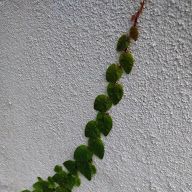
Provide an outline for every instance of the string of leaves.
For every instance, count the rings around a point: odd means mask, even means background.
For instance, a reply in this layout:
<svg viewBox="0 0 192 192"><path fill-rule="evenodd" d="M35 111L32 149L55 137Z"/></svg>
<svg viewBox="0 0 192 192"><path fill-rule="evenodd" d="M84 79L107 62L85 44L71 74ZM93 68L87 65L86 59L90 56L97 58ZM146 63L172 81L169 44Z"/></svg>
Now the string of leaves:
<svg viewBox="0 0 192 192"><path fill-rule="evenodd" d="M55 174L52 176L50 176L45 180L39 177L37 178L37 182L33 184L33 190L24 190L21 192L71 192L74 187L78 187L81 183L79 173L80 173L90 181L95 173L96 175L96 168L93 162L93 155L97 156L99 159L103 159L104 155L105 148L102 140L101 135L107 136L110 132L113 124L112 119L108 112L113 105L117 105L123 97L123 86L119 82L120 77L121 79L123 73L130 74L132 70L134 63L134 58L130 50L130 46L132 42L137 40L139 34L137 25L138 19L143 9L145 1L143 0L139 9L132 17L133 26L130 28L129 32L121 35L117 42L116 50L119 54L119 59L118 63L111 64L106 71L106 79L108 83L107 90L106 89L107 94L101 94L96 97L94 103L94 108L98 113L95 119L88 122L85 127L85 135L88 139L87 145L83 144L79 146L75 149L74 155L72 160L68 160L64 162L62 166L56 165L54 169Z"/></svg>

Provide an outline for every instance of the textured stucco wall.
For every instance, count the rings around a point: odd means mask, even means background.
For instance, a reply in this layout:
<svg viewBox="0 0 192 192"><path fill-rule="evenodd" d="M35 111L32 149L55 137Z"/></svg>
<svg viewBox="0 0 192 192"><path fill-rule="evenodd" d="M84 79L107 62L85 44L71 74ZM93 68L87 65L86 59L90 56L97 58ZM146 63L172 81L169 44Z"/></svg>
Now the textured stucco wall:
<svg viewBox="0 0 192 192"><path fill-rule="evenodd" d="M75 147L86 142L83 132L86 122L94 118L96 113L93 109L93 103L96 95L105 92L106 83L104 77L107 66L118 59L115 49L115 43L120 34L130 28L130 17L136 9L138 1L118 0L85 0L81 1L71 0L0 0L0 7L0 192L15 192L25 188L30 188L37 176L46 177L53 173L53 167L72 157ZM148 5L140 21L140 27L141 35L139 41L131 47L136 59L136 64L131 75L123 77L121 81L124 85L125 93L123 100L110 111L114 120L114 126L110 136L104 139L106 150L105 156L103 160L94 159L97 166L98 173L90 183L82 177L82 186L73 191L80 192L118 192L192 192L192 186L192 41L192 9L191 0L152 0Z"/></svg>

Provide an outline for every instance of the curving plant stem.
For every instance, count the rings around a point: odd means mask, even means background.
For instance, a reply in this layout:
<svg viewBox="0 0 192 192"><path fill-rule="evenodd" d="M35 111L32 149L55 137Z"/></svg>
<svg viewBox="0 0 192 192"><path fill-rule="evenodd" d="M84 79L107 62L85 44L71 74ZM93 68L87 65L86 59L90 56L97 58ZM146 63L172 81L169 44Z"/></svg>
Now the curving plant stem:
<svg viewBox="0 0 192 192"><path fill-rule="evenodd" d="M112 128L112 119L108 112L112 105L117 105L123 97L123 86L118 82L121 77L123 73L130 74L134 63L134 59L132 54L130 51L130 46L132 42L138 39L139 34L137 26L138 20L144 8L145 0L142 0L140 4L138 11L132 16L131 20L133 24L128 33L122 34L117 43L116 50L119 54L119 60L118 64L112 64L107 68L106 75L106 79L108 83L107 90L107 94L103 94L99 95L95 98L94 104L94 108L98 113L95 119L88 122L85 127L85 135L88 139L87 145L83 144L77 147L74 153L73 160L68 160L63 163L64 167L57 164L54 169L55 173L53 176L50 176L45 180L39 177L37 182L33 184L33 190L25 190L21 192L71 192L74 187L80 186L81 180L80 182L79 172L89 180L91 180L93 176L96 172L96 168L93 164L92 158L95 154L98 158L102 159L104 155L104 145L101 139L101 134L107 136Z"/></svg>
<svg viewBox="0 0 192 192"><path fill-rule="evenodd" d="M144 6L146 2L146 0L144 0L140 2L140 7L136 13L132 16L131 21L133 22L133 26L136 26L138 22L138 20L140 16L141 15L144 8Z"/></svg>

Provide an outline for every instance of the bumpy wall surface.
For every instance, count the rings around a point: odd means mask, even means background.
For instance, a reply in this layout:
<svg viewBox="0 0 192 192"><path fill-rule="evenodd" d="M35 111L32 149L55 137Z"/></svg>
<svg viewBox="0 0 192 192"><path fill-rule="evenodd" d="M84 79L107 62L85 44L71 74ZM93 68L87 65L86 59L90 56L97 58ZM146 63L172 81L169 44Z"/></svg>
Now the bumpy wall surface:
<svg viewBox="0 0 192 192"><path fill-rule="evenodd" d="M0 0L0 7L0 192L17 192L24 188L30 188L38 176L45 178L53 173L53 168L56 164L60 164L72 157L76 146L86 142L84 135L84 128L86 123L95 117L96 113L93 108L94 97L106 91L105 73L107 66L118 59L115 49L117 38L130 27L130 17L138 7L139 1L116 0ZM131 75L124 76L122 80L125 90L125 94L121 102L110 111L114 121L114 125L112 131L108 137L104 139L106 150L104 160L94 159L98 172L90 183L82 176L82 186L73 191L83 192L192 192L192 43L192 9L191 0L154 0L149 2L139 23L141 35L139 39L132 48L136 63Z"/></svg>

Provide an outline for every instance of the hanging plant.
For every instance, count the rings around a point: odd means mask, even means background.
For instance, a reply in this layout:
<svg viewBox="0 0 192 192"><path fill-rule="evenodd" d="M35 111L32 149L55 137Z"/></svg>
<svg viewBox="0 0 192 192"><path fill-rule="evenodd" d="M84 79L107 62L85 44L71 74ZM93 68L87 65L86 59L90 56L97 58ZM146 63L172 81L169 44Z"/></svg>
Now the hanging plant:
<svg viewBox="0 0 192 192"><path fill-rule="evenodd" d="M88 139L88 145L83 144L77 147L74 153L73 160L68 160L63 163L64 166L56 165L54 169L55 173L54 175L49 177L45 180L39 177L37 181L33 186L33 190L24 190L21 192L71 192L74 187L78 187L81 183L79 175L80 172L84 176L90 181L95 173L96 175L96 168L93 164L92 158L95 154L98 158L102 159L104 156L105 147L101 138L102 133L105 137L110 133L113 124L111 116L107 112L113 105L117 105L123 97L123 86L117 82L121 77L123 73L130 74L134 65L134 58L130 50L130 46L132 42L137 40L139 36L138 27L137 25L139 17L143 11L145 0L143 0L137 12L132 16L131 20L133 24L128 32L121 35L117 42L116 50L120 55L118 64L112 64L107 68L106 73L106 79L108 83L107 90L107 95L103 94L98 95L95 99L94 104L94 108L98 113L95 120L92 120L87 123L85 129L85 135Z"/></svg>

